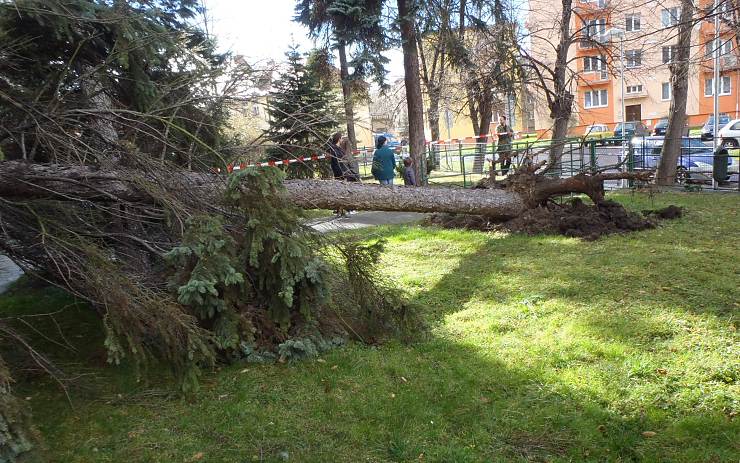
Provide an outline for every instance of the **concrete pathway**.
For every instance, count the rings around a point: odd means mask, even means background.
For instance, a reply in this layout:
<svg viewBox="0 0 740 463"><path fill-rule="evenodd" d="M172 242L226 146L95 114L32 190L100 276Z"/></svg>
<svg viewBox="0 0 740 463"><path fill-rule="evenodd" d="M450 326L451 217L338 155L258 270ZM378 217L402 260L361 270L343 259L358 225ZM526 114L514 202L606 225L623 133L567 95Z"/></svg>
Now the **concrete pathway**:
<svg viewBox="0 0 740 463"><path fill-rule="evenodd" d="M363 228L380 225L391 224L399 224L417 222L426 218L429 214L409 212L395 212L373 211L360 212L340 218L332 216L309 221L308 225L321 233L326 233Z"/></svg>
<svg viewBox="0 0 740 463"><path fill-rule="evenodd" d="M21 269L7 257L3 255L0 255L0 293L5 292L9 286L19 278L23 273Z"/></svg>

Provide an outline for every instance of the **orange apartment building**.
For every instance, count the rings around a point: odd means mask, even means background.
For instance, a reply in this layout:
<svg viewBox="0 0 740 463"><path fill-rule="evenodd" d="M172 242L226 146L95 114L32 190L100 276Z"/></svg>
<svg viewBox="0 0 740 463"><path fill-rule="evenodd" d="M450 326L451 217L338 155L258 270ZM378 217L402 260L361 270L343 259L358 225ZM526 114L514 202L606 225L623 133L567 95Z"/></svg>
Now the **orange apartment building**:
<svg viewBox="0 0 740 463"><path fill-rule="evenodd" d="M603 45L595 44L594 39L613 29L623 30L624 66L624 100L626 121L640 120L651 127L659 120L668 116L672 96L669 65L674 56L677 37L676 25L680 16L679 0L573 0L573 17L570 27L580 38L569 49L570 88L575 97L574 114L571 123L571 134L581 134L588 125L595 123L607 123L612 129L622 118L622 82L620 78L620 39L614 38ZM693 29L687 110L689 126L702 126L713 111L713 41L715 32L713 20L699 22ZM532 53L545 62L554 62L562 4L545 0L530 0L530 14L528 20ZM719 109L733 118L740 118L740 66L734 33L724 25L721 29L720 90ZM549 130L552 125L546 105L539 104L535 113L535 124L538 132ZM703 1L710 5L712 0Z"/></svg>

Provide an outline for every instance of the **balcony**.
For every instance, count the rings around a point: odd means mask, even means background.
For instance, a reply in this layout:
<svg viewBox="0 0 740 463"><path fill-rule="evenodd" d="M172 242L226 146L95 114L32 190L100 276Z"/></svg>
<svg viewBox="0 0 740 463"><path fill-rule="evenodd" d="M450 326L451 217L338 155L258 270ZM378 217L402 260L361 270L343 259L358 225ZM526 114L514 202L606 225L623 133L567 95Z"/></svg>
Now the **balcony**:
<svg viewBox="0 0 740 463"><path fill-rule="evenodd" d="M578 86L590 86L599 84L603 84L609 82L610 78L608 71L604 70L600 71L582 71L580 75L580 79L578 81Z"/></svg>
<svg viewBox="0 0 740 463"><path fill-rule="evenodd" d="M595 38L586 36L581 38L578 42L578 48L581 49L592 49L597 47L598 46L598 42L596 42Z"/></svg>
<svg viewBox="0 0 740 463"><path fill-rule="evenodd" d="M607 9L610 7L610 0L578 0L574 6L574 10L581 12L594 12Z"/></svg>
<svg viewBox="0 0 740 463"><path fill-rule="evenodd" d="M728 54L720 57L720 70L734 70L739 68L740 66L739 60L737 55L733 54Z"/></svg>
<svg viewBox="0 0 740 463"><path fill-rule="evenodd" d="M624 94L624 98L625 100L630 99L634 99L643 98L648 96L646 91L644 89L638 92L632 92L626 93Z"/></svg>

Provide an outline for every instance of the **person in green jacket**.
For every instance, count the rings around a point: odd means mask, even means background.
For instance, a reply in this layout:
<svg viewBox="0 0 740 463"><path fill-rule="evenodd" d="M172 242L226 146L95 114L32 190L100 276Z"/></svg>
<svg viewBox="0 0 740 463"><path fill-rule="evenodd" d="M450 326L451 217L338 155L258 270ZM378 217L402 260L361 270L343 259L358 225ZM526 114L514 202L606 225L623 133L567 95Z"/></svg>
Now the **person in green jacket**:
<svg viewBox="0 0 740 463"><path fill-rule="evenodd" d="M372 171L371 171L374 178L378 180L381 185L393 185L393 181L395 174L395 157L393 152L389 147L385 146L387 139L383 136L379 136L376 141L376 149L373 156Z"/></svg>

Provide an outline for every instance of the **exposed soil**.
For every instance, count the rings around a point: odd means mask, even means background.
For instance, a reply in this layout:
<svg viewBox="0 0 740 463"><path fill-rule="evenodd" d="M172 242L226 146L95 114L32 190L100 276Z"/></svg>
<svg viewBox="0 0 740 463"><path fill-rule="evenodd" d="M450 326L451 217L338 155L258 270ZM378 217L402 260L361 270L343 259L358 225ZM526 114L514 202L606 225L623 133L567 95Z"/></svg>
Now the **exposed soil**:
<svg viewBox="0 0 740 463"><path fill-rule="evenodd" d="M429 219L430 223L447 228L463 228L487 231L498 230L531 235L542 234L556 234L588 240L594 240L604 235L654 228L658 219L672 219L681 217L682 209L676 206L671 206L658 210L645 211L641 214L629 211L615 201L604 201L596 205L589 205L577 198L566 204L561 205L552 203L529 210L520 216L505 222L494 222L483 216L451 214L435 214Z"/></svg>

